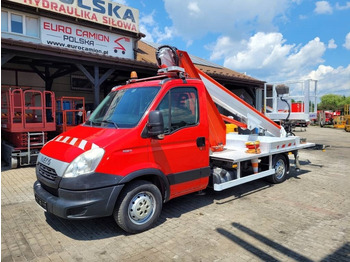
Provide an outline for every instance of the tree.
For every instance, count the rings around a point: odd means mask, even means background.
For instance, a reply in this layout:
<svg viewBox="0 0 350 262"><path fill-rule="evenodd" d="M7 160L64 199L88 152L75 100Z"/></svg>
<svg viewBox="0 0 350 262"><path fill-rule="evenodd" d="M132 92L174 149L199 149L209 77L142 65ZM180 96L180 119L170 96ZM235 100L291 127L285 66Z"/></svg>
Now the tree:
<svg viewBox="0 0 350 262"><path fill-rule="evenodd" d="M318 109L323 110L330 110L334 111L337 110L341 110L343 109L345 104L350 101L349 97L347 97L339 95L332 94L328 94L321 97L321 101L318 105Z"/></svg>

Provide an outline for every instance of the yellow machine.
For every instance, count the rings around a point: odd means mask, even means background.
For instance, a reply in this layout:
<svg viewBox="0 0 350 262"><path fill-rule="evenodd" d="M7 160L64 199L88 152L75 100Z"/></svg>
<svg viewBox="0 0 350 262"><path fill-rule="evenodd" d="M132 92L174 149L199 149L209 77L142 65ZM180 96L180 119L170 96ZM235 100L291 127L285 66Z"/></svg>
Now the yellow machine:
<svg viewBox="0 0 350 262"><path fill-rule="evenodd" d="M345 128L344 126L345 131L350 132L350 105L348 104L344 106L344 114L345 124Z"/></svg>
<svg viewBox="0 0 350 262"><path fill-rule="evenodd" d="M346 121L344 116L342 115L338 116L336 116L333 121L334 124L333 125L334 128L344 129L345 127L345 123Z"/></svg>

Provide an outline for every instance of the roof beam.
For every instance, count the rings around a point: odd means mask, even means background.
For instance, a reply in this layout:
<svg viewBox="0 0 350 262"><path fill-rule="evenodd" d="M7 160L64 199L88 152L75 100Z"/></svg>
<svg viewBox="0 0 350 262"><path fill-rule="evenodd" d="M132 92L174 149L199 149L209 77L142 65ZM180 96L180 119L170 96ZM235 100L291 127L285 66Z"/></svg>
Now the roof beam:
<svg viewBox="0 0 350 262"><path fill-rule="evenodd" d="M1 61L1 66L3 66L5 64L14 57L15 57L15 54L11 53L10 53L3 55Z"/></svg>

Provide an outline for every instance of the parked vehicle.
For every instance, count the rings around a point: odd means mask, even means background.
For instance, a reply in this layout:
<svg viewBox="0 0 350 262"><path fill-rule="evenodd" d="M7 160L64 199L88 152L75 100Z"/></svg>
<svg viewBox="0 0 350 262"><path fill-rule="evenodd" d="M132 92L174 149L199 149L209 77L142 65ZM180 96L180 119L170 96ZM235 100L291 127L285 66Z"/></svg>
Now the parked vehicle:
<svg viewBox="0 0 350 262"><path fill-rule="evenodd" d="M344 129L346 132L350 132L350 106L349 104L345 104L347 105L344 105L344 112L345 124Z"/></svg>
<svg viewBox="0 0 350 262"><path fill-rule="evenodd" d="M320 127L324 127L326 125L333 125L333 112L329 111L320 110L318 111L317 112L317 121Z"/></svg>
<svg viewBox="0 0 350 262"><path fill-rule="evenodd" d="M307 79L309 80L281 82L271 84L269 83L265 83L264 88L264 112L266 116L275 121L282 124L288 133L294 134L290 131L296 127L306 128L310 123L312 121L316 120L317 116L317 80Z"/></svg>
<svg viewBox="0 0 350 262"><path fill-rule="evenodd" d="M62 97L56 100L53 92L49 91L35 90L29 87L9 86L2 86L1 107L2 150L2 157L7 164L12 168L16 168L20 166L35 165L39 152L42 147L49 139L78 125L85 122L86 113L85 112L85 103L83 97Z"/></svg>
<svg viewBox="0 0 350 262"><path fill-rule="evenodd" d="M86 115L85 104L85 97L70 97L64 96L56 100L56 105L57 111L56 109L57 129L57 133L61 133L69 130L76 126L85 122Z"/></svg>
<svg viewBox="0 0 350 262"><path fill-rule="evenodd" d="M41 148L47 140L48 132L56 130L55 115L55 96L53 92L49 91L44 91L34 90L27 87L7 86L2 86L1 105L1 118L2 140L2 158L13 168L19 166L32 165L36 163L37 157Z"/></svg>
<svg viewBox="0 0 350 262"><path fill-rule="evenodd" d="M77 219L113 216L117 224L127 232L134 233L145 231L154 225L160 215L163 203L177 197L211 187L218 191L261 178L268 177L272 183L280 183L286 180L290 165L288 153L294 153L296 168L300 169L298 150L312 146L312 143L301 143L300 138L295 136L288 136L283 128L236 96L194 66L187 53L168 46L161 46L157 52L157 59L160 68L157 76L144 79L131 78L126 85L114 87L111 92L100 104L85 123L58 136L42 148L36 167L37 180L34 184L34 191L36 202L48 212L65 219ZM252 131L251 134L226 133L226 127L223 118L227 122ZM242 121L234 120L227 116L222 116L217 109L215 103L223 107L231 113L238 116Z"/></svg>

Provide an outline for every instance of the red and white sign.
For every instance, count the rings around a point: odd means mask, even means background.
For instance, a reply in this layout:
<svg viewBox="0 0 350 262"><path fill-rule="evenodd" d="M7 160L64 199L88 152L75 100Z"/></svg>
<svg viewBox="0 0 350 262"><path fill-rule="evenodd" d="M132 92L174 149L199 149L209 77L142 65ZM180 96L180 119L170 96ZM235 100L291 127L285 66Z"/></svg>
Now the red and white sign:
<svg viewBox="0 0 350 262"><path fill-rule="evenodd" d="M41 18L41 38L42 44L78 51L123 58L134 59L133 46L134 39L132 38L106 32L85 27L81 27L76 25L67 23L60 21L47 18Z"/></svg>
<svg viewBox="0 0 350 262"><path fill-rule="evenodd" d="M94 22L117 28L123 30L139 33L139 10L125 6L112 1L100 0L8 0L10 1L26 5L69 16Z"/></svg>

